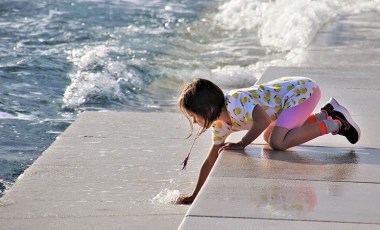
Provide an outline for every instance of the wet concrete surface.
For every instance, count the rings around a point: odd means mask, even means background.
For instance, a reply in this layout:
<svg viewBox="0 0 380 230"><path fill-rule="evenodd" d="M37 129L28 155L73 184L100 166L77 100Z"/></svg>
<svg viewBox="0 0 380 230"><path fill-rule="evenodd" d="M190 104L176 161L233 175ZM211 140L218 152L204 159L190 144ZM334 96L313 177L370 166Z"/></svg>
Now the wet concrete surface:
<svg viewBox="0 0 380 230"><path fill-rule="evenodd" d="M204 217L201 218L197 217L188 217L186 220L187 225L182 225L181 229L225 229L238 229L242 230L261 229L271 230L286 229L296 229L319 230L323 229L336 230L356 230L360 228L367 230L378 230L379 226L376 224L355 224L349 223L331 222L303 221L299 220L295 221L294 220L276 219L266 219L258 218L260 219L246 218L232 218L224 217L226 218ZM206 225L210 228L205 228Z"/></svg>
<svg viewBox="0 0 380 230"><path fill-rule="evenodd" d="M185 139L189 132L188 122L180 114L159 112L150 113L138 112L85 112L34 162L0 200L0 230L40 229L92 229L177 229L189 207L168 203L153 202L153 198L163 191L168 195L176 189L191 190L193 186L192 181L196 180L199 163L204 156L195 154L206 152L209 146L209 135L202 136L198 140L186 171L181 171L181 163L190 147L191 139Z"/></svg>
<svg viewBox="0 0 380 230"><path fill-rule="evenodd" d="M223 155L212 175L218 177L233 177L277 179L302 180L345 182L376 183L380 183L380 164L379 149L363 148L337 148L306 146L298 146L285 151L273 151L268 145L256 146L257 145L248 147L244 152L233 152Z"/></svg>
<svg viewBox="0 0 380 230"><path fill-rule="evenodd" d="M380 191L380 150L372 148L336 148L309 146L300 146L284 151L274 151L265 145L252 145L243 152L239 151L224 151L220 157L202 191L198 196L196 201L188 212L181 229L190 229L191 223L202 227L203 218L208 218L208 222L204 226L216 228L220 222L226 223L229 219L240 229L251 229L249 224L258 224L265 220L277 222L278 227L284 223L278 220L287 220L289 227L280 229L302 228L307 226L316 229L325 225L324 229L338 229L342 227L350 229L378 229L380 225L379 209L380 201L377 197ZM244 222L248 222L245 228Z"/></svg>
<svg viewBox="0 0 380 230"><path fill-rule="evenodd" d="M199 199L203 201L192 208L190 216L206 217L232 218L271 219L275 219L327 222L340 222L356 224L364 223L369 224L380 224L378 215L379 199L373 200L373 194L379 194L380 188L377 184L367 183L358 184L358 183L307 181L303 180L271 179L232 177L218 177L212 179L212 184L208 184L208 189L201 193ZM228 202L228 206L224 205Z"/></svg>

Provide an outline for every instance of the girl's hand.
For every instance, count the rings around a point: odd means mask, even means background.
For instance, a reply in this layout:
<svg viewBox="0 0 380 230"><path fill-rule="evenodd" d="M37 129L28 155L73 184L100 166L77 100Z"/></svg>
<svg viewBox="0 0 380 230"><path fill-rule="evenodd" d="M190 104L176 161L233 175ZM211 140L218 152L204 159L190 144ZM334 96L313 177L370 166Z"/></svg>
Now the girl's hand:
<svg viewBox="0 0 380 230"><path fill-rule="evenodd" d="M220 153L224 150L242 150L246 147L241 143L243 142L233 143L227 142L219 149L218 153Z"/></svg>
<svg viewBox="0 0 380 230"><path fill-rule="evenodd" d="M180 195L177 199L175 203L176 204L190 204L194 201L195 197L192 195L190 196Z"/></svg>

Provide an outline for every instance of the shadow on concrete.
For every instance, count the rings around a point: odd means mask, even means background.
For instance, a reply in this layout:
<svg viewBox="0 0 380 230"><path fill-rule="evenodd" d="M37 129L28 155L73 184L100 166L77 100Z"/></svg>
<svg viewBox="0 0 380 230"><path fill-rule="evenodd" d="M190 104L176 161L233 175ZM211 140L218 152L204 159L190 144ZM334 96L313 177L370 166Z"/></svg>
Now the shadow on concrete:
<svg viewBox="0 0 380 230"><path fill-rule="evenodd" d="M376 156L380 153L380 149L374 148L347 148L343 147L303 146L298 146L285 151L279 151L271 149L268 145L262 145L259 153L255 145L255 151L251 148L244 150L244 152L239 152L239 153L252 157L277 161L284 161L296 163L311 164L317 165L330 164L371 164L380 165L380 158Z"/></svg>
<svg viewBox="0 0 380 230"><path fill-rule="evenodd" d="M296 163L313 164L317 165L328 164L357 164L359 159L359 158L354 149L334 149L333 151L330 149L325 149L325 151L316 152L312 150L302 148L302 149L297 150L281 151L277 151L273 150L268 146L263 146L261 153L261 158L266 159L284 161L292 162Z"/></svg>

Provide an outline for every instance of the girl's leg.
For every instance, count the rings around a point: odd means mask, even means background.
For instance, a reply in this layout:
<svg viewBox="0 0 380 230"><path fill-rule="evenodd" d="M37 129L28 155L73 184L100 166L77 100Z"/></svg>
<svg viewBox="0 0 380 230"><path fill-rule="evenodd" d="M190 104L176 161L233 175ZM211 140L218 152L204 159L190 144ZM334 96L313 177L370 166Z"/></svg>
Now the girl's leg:
<svg viewBox="0 0 380 230"><path fill-rule="evenodd" d="M328 118L328 114L324 111L322 111L318 113L311 114L303 124L302 126L308 125L316 123L320 121L326 120ZM275 126L276 122L274 121L272 121L272 122L263 133L263 137L266 142L269 143L269 138Z"/></svg>
<svg viewBox="0 0 380 230"><path fill-rule="evenodd" d="M324 134L325 133L321 133L319 123L312 124L306 125L300 127L294 128L290 130L289 129L277 126L274 127L269 140L270 146L274 149L281 150L285 150L291 147L299 145L311 140Z"/></svg>
<svg viewBox="0 0 380 230"><path fill-rule="evenodd" d="M311 114L318 102L320 98L320 91L319 86L311 97L302 104L300 105L303 107L297 106L295 108L299 107L293 113L289 113L289 110L286 110L281 113L279 118L271 123L263 133L263 137L266 142L269 143L269 139L273 130L276 125L278 126L285 127L289 130L294 127L300 126L301 123L302 126L312 124L318 121L322 120L327 119L327 113L315 114ZM297 110L300 110L301 114L297 114L300 112ZM295 110L292 107L291 110Z"/></svg>
<svg viewBox="0 0 380 230"><path fill-rule="evenodd" d="M315 108L320 98L320 91L318 87L313 95L300 105L287 109L282 112L278 118L274 127L269 137L269 143L272 148L282 150L301 144L332 131L332 129L339 129L339 124L336 122L327 120L323 121L315 122L311 124L307 124L305 122L309 117L309 116ZM326 122L330 125L327 128Z"/></svg>

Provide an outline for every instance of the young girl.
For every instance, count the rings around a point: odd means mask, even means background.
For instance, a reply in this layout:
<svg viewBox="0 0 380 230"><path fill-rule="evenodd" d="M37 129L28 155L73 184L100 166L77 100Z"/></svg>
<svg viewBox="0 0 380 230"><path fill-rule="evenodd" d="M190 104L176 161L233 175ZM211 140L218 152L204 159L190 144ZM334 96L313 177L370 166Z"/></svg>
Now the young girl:
<svg viewBox="0 0 380 230"><path fill-rule="evenodd" d="M177 199L177 203L184 204L192 203L208 176L221 150L242 150L253 141L262 133L265 141L275 150L285 150L291 147L302 144L315 138L329 133L342 135L346 137L350 143L354 144L360 139L360 129L352 119L348 111L335 100L331 98L326 105L321 108L320 112L312 114L320 98L320 90L317 84L311 79L303 77L284 77L267 83L246 88L232 90L226 94L216 85L207 79L195 79L184 87L178 101L178 105L181 111L188 119L193 130L193 123L201 126L198 136L212 126L212 143L207 157L202 165L196 186L192 194L188 196L181 196ZM227 136L236 131L248 130L245 136L238 143L225 142Z"/></svg>

